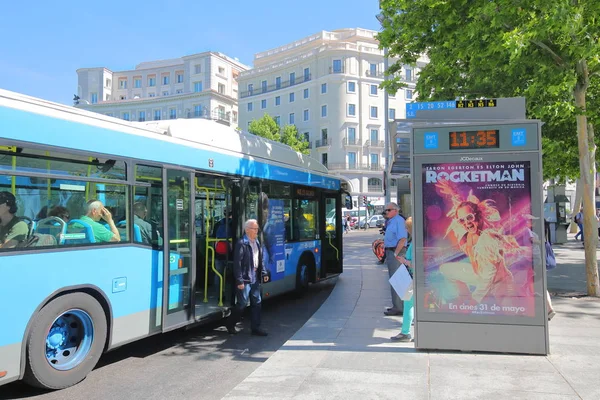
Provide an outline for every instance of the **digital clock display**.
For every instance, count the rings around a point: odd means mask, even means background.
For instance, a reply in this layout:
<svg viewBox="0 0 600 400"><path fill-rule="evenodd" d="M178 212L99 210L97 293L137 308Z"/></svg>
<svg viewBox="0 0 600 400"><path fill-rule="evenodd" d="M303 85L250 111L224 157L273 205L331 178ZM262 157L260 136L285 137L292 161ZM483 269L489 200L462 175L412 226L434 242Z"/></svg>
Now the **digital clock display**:
<svg viewBox="0 0 600 400"><path fill-rule="evenodd" d="M476 131L455 131L449 132L449 150L475 149L482 149L499 148L499 130L478 130Z"/></svg>

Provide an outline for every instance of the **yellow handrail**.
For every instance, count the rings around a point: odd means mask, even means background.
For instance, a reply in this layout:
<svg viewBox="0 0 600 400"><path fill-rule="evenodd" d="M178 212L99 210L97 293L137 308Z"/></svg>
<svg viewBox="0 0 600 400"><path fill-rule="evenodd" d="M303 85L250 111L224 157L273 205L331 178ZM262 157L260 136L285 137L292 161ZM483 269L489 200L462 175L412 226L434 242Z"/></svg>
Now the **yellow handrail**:
<svg viewBox="0 0 600 400"><path fill-rule="evenodd" d="M330 246L335 249L336 253L336 260L340 261L339 260L339 250L333 245L331 236L331 232L326 232L326 233L328 237Z"/></svg>
<svg viewBox="0 0 600 400"><path fill-rule="evenodd" d="M16 195L16 177L14 173L16 170L16 166L17 168L16 162L17 160L16 155L13 155L11 165L13 173L11 180L11 191L13 195ZM0 150L4 150L4 151L16 153L18 147L14 146L0 146Z"/></svg>

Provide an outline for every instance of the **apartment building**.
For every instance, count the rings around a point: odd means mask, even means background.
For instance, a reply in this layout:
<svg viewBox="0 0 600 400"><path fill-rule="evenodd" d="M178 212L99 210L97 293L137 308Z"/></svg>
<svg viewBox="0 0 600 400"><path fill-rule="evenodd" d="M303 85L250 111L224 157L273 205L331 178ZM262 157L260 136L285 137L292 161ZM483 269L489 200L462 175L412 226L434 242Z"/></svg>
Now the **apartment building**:
<svg viewBox="0 0 600 400"><path fill-rule="evenodd" d="M320 32L274 49L255 54L253 68L241 73L238 80L239 86L240 128L246 130L250 122L268 113L282 126L288 124L294 124L311 145L311 155L327 166L331 172L345 177L350 183L354 194L367 195L371 201L383 196L383 173L385 165L385 139L384 130L386 119L405 118L405 104L413 100L415 83L420 69L428 61L422 58L416 66L405 66L401 75L408 88L389 94L389 112L386 117L384 110L384 91L378 88L384 77L384 53L378 47L375 31L357 28ZM395 179L390 183L395 187Z"/></svg>
<svg viewBox="0 0 600 400"><path fill-rule="evenodd" d="M205 52L174 59L145 62L138 65L132 70L114 72L105 67L77 69L78 81L77 96L74 100L76 107L131 121L141 121L186 118L209 118L233 127L238 126L238 75L249 68L237 60L217 52Z"/></svg>

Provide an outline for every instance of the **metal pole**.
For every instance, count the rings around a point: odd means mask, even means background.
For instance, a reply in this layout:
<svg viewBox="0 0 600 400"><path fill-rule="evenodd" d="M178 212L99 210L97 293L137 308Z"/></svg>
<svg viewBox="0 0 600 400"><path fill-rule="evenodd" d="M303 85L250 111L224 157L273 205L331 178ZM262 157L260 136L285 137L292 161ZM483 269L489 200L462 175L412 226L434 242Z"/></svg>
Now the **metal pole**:
<svg viewBox="0 0 600 400"><path fill-rule="evenodd" d="M387 89L384 89L384 147L385 159L384 186L385 190L384 192L385 202L386 206L391 201L390 190L390 182L389 175L390 167L390 142L391 138L389 126L389 98ZM384 67L385 79L388 80L388 51L387 46L384 50Z"/></svg>

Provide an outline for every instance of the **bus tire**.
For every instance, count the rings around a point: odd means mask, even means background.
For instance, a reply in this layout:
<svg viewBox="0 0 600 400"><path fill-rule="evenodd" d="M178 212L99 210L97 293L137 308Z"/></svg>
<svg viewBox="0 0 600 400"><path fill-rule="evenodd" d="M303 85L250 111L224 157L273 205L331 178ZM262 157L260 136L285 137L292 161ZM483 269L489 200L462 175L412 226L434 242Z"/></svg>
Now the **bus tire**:
<svg viewBox="0 0 600 400"><path fill-rule="evenodd" d="M296 293L299 295L304 295L308 289L314 266L314 262L311 257L305 255L300 258L297 266L296 287Z"/></svg>
<svg viewBox="0 0 600 400"><path fill-rule="evenodd" d="M42 308L38 314L34 316L35 320L26 343L27 364L23 380L30 385L46 389L62 389L76 384L84 379L94 368L103 352L107 335L107 320L102 306L91 296L84 293L76 292L61 296L53 300Z"/></svg>

